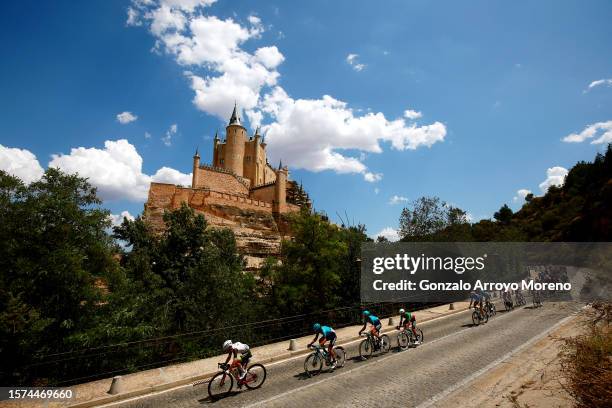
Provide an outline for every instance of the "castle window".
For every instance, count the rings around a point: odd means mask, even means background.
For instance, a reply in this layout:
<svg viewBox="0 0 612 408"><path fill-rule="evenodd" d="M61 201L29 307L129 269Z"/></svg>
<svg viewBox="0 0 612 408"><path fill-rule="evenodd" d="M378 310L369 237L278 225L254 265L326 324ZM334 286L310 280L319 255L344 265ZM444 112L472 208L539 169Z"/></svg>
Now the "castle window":
<svg viewBox="0 0 612 408"><path fill-rule="evenodd" d="M250 156L246 156L246 161L249 162L251 161L251 157Z"/></svg>
<svg viewBox="0 0 612 408"><path fill-rule="evenodd" d="M220 164L224 164L224 159L222 159L224 158L220 159Z"/></svg>

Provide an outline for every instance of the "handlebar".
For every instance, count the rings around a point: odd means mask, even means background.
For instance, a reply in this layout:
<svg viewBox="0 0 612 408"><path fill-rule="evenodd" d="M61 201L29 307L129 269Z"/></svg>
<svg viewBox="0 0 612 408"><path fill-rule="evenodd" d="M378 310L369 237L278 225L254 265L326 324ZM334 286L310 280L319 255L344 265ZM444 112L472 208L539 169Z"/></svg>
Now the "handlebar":
<svg viewBox="0 0 612 408"><path fill-rule="evenodd" d="M225 363L218 363L218 367L223 370L228 370L230 365Z"/></svg>

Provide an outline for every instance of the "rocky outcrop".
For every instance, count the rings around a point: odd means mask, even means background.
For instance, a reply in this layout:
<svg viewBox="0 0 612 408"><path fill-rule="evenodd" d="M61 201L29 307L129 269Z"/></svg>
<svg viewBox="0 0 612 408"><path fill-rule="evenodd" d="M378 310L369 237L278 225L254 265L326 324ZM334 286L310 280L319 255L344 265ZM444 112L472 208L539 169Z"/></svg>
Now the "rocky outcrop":
<svg viewBox="0 0 612 408"><path fill-rule="evenodd" d="M273 215L272 209L269 203L229 194L216 192L205 189L195 189L179 187L172 184L152 183L144 211L144 216L147 221L155 230L160 232L164 230L163 215L164 211L179 208L182 203L186 203L197 212L204 215L210 228L229 228L234 232L239 251L244 255L247 262L247 270L257 270L267 257L279 255L280 251L282 238L288 235L288 224L284 215Z"/></svg>

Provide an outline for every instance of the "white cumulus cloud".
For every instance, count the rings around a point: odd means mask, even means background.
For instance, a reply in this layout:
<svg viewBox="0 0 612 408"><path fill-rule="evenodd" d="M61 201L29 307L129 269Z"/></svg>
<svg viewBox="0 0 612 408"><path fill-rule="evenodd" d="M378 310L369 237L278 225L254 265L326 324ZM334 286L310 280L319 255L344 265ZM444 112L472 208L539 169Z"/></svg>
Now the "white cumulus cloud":
<svg viewBox="0 0 612 408"><path fill-rule="evenodd" d="M401 203L405 203L409 201L409 200L407 197L395 195L390 198L389 203L391 205L396 205Z"/></svg>
<svg viewBox="0 0 612 408"><path fill-rule="evenodd" d="M11 175L20 179L27 184L40 179L44 172L35 155L28 150L24 149L6 147L0 144L0 169Z"/></svg>
<svg viewBox="0 0 612 408"><path fill-rule="evenodd" d="M380 173L365 172L364 175L364 179L365 181L373 183L382 180L384 174Z"/></svg>
<svg viewBox="0 0 612 408"><path fill-rule="evenodd" d="M113 227L121 225L123 222L124 218L126 218L131 221L132 221L136 218L127 211L123 211L119 214L110 214L109 216L109 220L110 220Z"/></svg>
<svg viewBox="0 0 612 408"><path fill-rule="evenodd" d="M527 195L532 193L530 190L526 189L518 189L516 195L517 193L517 195L513 197L513 201L516 202L517 202L521 199L523 199L524 200Z"/></svg>
<svg viewBox="0 0 612 408"><path fill-rule="evenodd" d="M546 193L550 186L560 186L564 184L565 178L568 173L568 170L564 168L559 166L548 168L546 173L547 177L543 182L539 184L539 187L543 193Z"/></svg>
<svg viewBox="0 0 612 408"><path fill-rule="evenodd" d="M168 182L186 185L190 185L191 175L183 174L175 170L163 167L157 171L155 175L150 176L142 172L142 166L143 160L134 146L124 139L114 141L108 140L104 142L104 149L79 147L71 149L70 154L63 154L53 155L48 167L56 167L67 173L73 174L77 173L83 177L87 177L92 185L98 188L99 195L106 200L124 199L137 202L142 202L146 200L149 187L151 181Z"/></svg>
<svg viewBox="0 0 612 408"><path fill-rule="evenodd" d="M591 82L588 86L586 90L584 91L585 93L594 88L600 86L607 86L612 87L612 79L599 79L601 80L596 80Z"/></svg>
<svg viewBox="0 0 612 408"><path fill-rule="evenodd" d="M590 142L593 144L606 144L612 142L612 120L604 122L599 122L588 126L579 133L573 133L563 138L562 141L570 143L579 143L589 139L596 138Z"/></svg>
<svg viewBox="0 0 612 408"><path fill-rule="evenodd" d="M351 53L347 55L346 60L346 61L354 70L358 72L363 70L366 66L365 64L359 63L358 59L360 55Z"/></svg>
<svg viewBox="0 0 612 408"><path fill-rule="evenodd" d="M194 93L193 103L200 110L226 120L235 102L244 110L252 128L262 125L272 162L281 159L292 167L315 171L331 170L336 172L361 174L366 181L377 182L382 175L367 168L362 152L382 153L381 142L388 142L393 149L402 150L429 147L445 139L446 126L440 122L422 126L407 122L405 117L392 119L380 112L362 114L350 108L347 103L327 95L314 99L292 98L278 83L280 75L276 68L286 59L276 46L251 47L252 53L244 48L247 42L261 38L264 27L260 17L251 14L244 24L232 18L221 18L208 14L207 2L193 2L192 7L179 7L162 0L133 0L131 8L137 11L137 18L144 23L156 40L154 49L172 56L179 65L186 68L185 74ZM359 63L357 54L349 54L346 60L354 69L361 70L366 66Z"/></svg>
<svg viewBox="0 0 612 408"><path fill-rule="evenodd" d="M117 114L116 117L117 121L121 123L122 124L127 124L135 121L139 118L138 117L132 113L128 111L124 111L124 112Z"/></svg>
<svg viewBox="0 0 612 408"><path fill-rule="evenodd" d="M172 144L172 137L177 134L178 128L177 124L172 124L161 139L166 146L171 146Z"/></svg>
<svg viewBox="0 0 612 408"><path fill-rule="evenodd" d="M405 110L404 115L405 118L412 120L418 119L422 117L422 113L421 112L409 109L407 110Z"/></svg>
<svg viewBox="0 0 612 408"><path fill-rule="evenodd" d="M191 186L192 178L192 173L188 174L181 173L178 170L163 166L151 177L151 181L163 183L175 184L188 187Z"/></svg>
<svg viewBox="0 0 612 408"><path fill-rule="evenodd" d="M374 236L374 240L375 239L380 236L387 238L388 240L392 242L399 241L400 238L397 230L391 227L385 227Z"/></svg>

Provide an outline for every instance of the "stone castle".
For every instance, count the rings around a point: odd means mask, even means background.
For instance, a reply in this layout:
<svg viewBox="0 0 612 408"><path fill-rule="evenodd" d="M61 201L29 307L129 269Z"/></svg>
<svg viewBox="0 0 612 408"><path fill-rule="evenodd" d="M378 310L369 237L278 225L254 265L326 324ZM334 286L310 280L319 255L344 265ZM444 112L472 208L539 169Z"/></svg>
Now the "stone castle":
<svg viewBox="0 0 612 408"><path fill-rule="evenodd" d="M264 137L256 130L253 136L248 135L235 106L226 129L225 141L221 141L216 133L213 144L213 157L211 165L201 164L198 149L193 158L192 186L188 187L171 184L152 182L144 210L144 218L158 231L164 230L163 211L179 208L183 202L205 216L209 226L232 229L236 237L238 247L247 260L247 269L257 269L266 257L279 254L281 238L290 235L286 217L288 213L299 211L302 206L310 206L310 201L301 186L289 179L289 169L281 164L275 169L268 162Z"/></svg>

